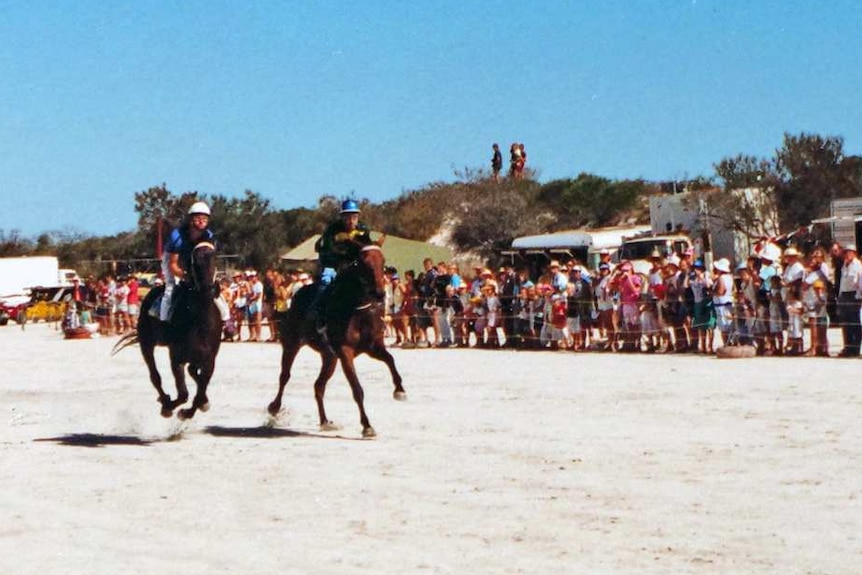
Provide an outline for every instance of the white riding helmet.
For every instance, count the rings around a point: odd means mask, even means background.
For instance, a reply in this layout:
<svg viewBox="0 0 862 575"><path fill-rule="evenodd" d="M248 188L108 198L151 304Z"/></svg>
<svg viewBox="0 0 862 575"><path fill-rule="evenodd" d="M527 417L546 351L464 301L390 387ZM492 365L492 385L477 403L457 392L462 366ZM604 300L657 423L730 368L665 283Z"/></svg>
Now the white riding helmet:
<svg viewBox="0 0 862 575"><path fill-rule="evenodd" d="M190 208L187 215L191 216L197 214L202 214L208 216L212 215L209 206L205 202L199 201L193 204Z"/></svg>

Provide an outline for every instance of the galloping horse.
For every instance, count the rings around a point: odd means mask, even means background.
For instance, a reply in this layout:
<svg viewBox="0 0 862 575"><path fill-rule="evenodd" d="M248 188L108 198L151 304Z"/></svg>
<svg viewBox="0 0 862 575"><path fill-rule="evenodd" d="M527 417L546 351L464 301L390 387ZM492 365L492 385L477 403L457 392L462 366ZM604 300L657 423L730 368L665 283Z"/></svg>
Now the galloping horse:
<svg viewBox="0 0 862 575"><path fill-rule="evenodd" d="M142 303L137 330L121 338L113 348L112 354L137 343L148 368L151 382L157 391L163 417L171 417L174 409L186 403L189 396L183 370L184 365L188 363L188 373L196 383L196 393L191 408L181 409L178 414L179 419L188 419L194 416L196 410L207 411L209 406L206 390L213 373L217 354L219 350L223 325L219 311L214 302L215 248L211 242L200 242L193 247L190 273L193 283L185 289L177 288L175 292L174 310L170 323L164 323L149 314L155 300L163 293L164 287L157 287L149 292ZM158 346L168 346L172 372L174 376L178 395L174 401L163 389L161 378L154 359L154 348Z"/></svg>
<svg viewBox="0 0 862 575"><path fill-rule="evenodd" d="M374 437L376 433L369 422L364 406L364 392L355 371L354 358L364 353L386 364L389 369L395 389L393 395L396 400L406 400L406 393L402 386L402 379L395 366L393 357L387 350L384 342L383 299L384 295L383 254L378 243L359 247L358 258L335 278L332 284L324 319L327 327L327 337L320 336L315 328L315 322L308 314L318 286L314 285L305 286L296 293L286 317L279 325L282 347L281 370L277 395L268 407L269 414L276 416L281 408L284 389L290 377L290 371L298 351L307 344L321 356L322 366L314 385L321 429L328 430L336 428L326 416L323 400L327 383L332 376L339 359L359 410L363 437Z"/></svg>

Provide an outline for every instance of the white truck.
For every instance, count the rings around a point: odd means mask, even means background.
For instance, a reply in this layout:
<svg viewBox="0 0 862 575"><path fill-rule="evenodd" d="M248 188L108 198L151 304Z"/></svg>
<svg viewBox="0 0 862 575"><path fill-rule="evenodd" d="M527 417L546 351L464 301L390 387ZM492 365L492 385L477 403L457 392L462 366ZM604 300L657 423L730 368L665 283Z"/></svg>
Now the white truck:
<svg viewBox="0 0 862 575"><path fill-rule="evenodd" d="M0 297L26 294L31 287L51 287L71 285L71 280L78 277L74 270L59 268L58 258L54 256L26 256L24 257L0 258Z"/></svg>

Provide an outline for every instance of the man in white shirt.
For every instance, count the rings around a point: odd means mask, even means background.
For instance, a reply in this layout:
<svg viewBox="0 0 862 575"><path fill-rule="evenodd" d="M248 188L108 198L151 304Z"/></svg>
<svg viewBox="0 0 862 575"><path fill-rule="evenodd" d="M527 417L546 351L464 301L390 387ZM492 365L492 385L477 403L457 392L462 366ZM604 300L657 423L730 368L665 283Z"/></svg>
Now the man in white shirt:
<svg viewBox="0 0 862 575"><path fill-rule="evenodd" d="M856 245L848 244L844 249L844 263L841 272L838 301L838 316L842 331L844 347L840 353L839 357L857 357L860 352L860 343L862 343L862 325L860 325L860 300L862 288L862 262L858 259Z"/></svg>

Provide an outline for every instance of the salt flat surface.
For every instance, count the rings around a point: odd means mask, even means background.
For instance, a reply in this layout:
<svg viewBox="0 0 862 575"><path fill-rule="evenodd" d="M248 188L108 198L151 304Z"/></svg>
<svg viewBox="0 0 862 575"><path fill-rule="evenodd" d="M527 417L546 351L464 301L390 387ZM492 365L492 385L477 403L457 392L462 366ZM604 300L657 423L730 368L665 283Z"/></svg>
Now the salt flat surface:
<svg viewBox="0 0 862 575"><path fill-rule="evenodd" d="M137 349L109 356L115 338L66 342L51 325L0 327L0 574L190 573L375 574L704 573L859 574L862 567L862 360L803 358L716 359L696 356L587 354L472 350L393 350L410 399L394 402L386 366L364 357L358 362L368 413L379 437L362 441L357 411L344 377L337 371L326 393L328 416L343 426L339 432L319 432L312 385L319 364L313 352L301 351L285 399L286 413L273 423L264 410L276 391L280 347L273 344L224 344L209 395L213 408L187 423L163 419ZM158 356L168 388L173 389L164 349Z"/></svg>

